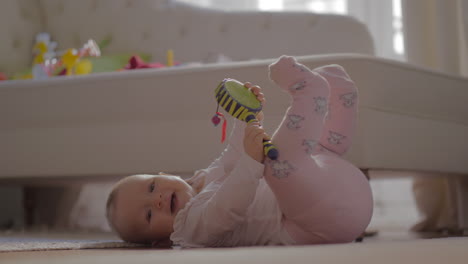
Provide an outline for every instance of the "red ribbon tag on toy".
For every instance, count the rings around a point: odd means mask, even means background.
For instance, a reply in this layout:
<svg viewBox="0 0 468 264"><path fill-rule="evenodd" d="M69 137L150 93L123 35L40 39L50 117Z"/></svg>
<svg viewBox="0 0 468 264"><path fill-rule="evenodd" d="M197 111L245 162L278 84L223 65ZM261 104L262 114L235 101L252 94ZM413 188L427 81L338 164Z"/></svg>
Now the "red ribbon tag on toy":
<svg viewBox="0 0 468 264"><path fill-rule="evenodd" d="M212 122L216 127L220 122L221 121L220 117L223 119L222 132L221 144L222 142L223 144L226 138L227 121L223 114L217 111L214 117L213 115Z"/></svg>

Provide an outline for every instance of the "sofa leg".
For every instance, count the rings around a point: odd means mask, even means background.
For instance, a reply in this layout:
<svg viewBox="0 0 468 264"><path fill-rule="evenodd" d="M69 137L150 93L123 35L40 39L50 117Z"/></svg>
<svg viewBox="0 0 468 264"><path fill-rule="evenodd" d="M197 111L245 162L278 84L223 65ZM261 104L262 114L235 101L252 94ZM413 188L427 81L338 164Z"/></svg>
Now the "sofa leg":
<svg viewBox="0 0 468 264"><path fill-rule="evenodd" d="M23 190L23 199L24 219L24 226L25 228L29 228L33 226L34 222L35 204L34 193L34 189L30 187L24 187Z"/></svg>
<svg viewBox="0 0 468 264"><path fill-rule="evenodd" d="M468 178L464 175L455 175L451 181L451 185L450 186L454 195L456 205L457 219L457 225L459 233L464 236L468 235Z"/></svg>

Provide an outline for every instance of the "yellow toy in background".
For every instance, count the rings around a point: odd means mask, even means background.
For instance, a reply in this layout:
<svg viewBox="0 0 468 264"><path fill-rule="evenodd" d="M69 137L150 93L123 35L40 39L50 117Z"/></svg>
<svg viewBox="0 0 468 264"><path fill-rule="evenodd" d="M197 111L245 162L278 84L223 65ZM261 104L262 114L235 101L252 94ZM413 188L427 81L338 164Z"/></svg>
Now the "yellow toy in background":
<svg viewBox="0 0 468 264"><path fill-rule="evenodd" d="M56 52L55 49L58 43L50 41L50 35L47 33L39 33L36 38L36 42L33 48L33 63L31 73L25 73L18 77L20 79L46 79L53 76L60 75L79 75L90 74L93 70L93 63L87 58L92 57L99 57L101 54L99 46L95 41L91 39L86 42L81 49L69 48L62 52Z"/></svg>
<svg viewBox="0 0 468 264"><path fill-rule="evenodd" d="M167 52L167 67L171 67L174 66L174 53L172 49L169 49Z"/></svg>
<svg viewBox="0 0 468 264"><path fill-rule="evenodd" d="M93 69L93 65L91 61L88 59L83 59L79 61L76 64L74 73L77 75L82 75L89 74L91 73Z"/></svg>
<svg viewBox="0 0 468 264"><path fill-rule="evenodd" d="M75 49L67 49L67 51L63 54L61 58L62 64L65 67L67 76L72 75L73 71L73 69L75 66L79 58L78 51Z"/></svg>
<svg viewBox="0 0 468 264"><path fill-rule="evenodd" d="M69 76L74 74L77 75L81 75L90 74L93 69L93 63L88 59L84 59L87 57L99 57L101 54L100 50L96 42L90 39L84 44L83 48L79 50L73 49L67 49L65 53L62 55L61 60L62 64L65 68L66 72L65 75Z"/></svg>
<svg viewBox="0 0 468 264"><path fill-rule="evenodd" d="M34 57L33 61L33 65L47 63L47 62L55 57L55 50L57 46L56 42L51 41L50 36L48 33L39 33L36 37L36 42L34 46L33 47L33 53Z"/></svg>
<svg viewBox="0 0 468 264"><path fill-rule="evenodd" d="M37 64L41 64L45 62L44 55L48 50L47 45L47 44L41 41L41 42L36 43L33 48L33 53L37 53L36 54L33 60L33 65Z"/></svg>

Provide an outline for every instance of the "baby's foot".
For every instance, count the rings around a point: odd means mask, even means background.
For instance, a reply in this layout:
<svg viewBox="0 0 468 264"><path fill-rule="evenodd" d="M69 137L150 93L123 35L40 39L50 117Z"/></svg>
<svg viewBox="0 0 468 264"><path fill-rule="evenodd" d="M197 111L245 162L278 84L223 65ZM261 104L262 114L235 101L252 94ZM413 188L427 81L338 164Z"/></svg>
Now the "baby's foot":
<svg viewBox="0 0 468 264"><path fill-rule="evenodd" d="M335 65L328 65L317 68L313 70L313 71L318 73L328 81L330 88L330 93L331 109L335 103L343 105L347 108L351 108L356 106L358 100L358 96L357 89L354 83L346 72L344 68L339 65L333 64ZM330 112L335 112L332 108Z"/></svg>
<svg viewBox="0 0 468 264"><path fill-rule="evenodd" d="M334 87L347 88L355 90L355 85L345 70L342 66L335 64L331 64L333 65L327 65L320 67L314 69L313 71L318 73L324 77L328 82L331 88L333 89Z"/></svg>
<svg viewBox="0 0 468 264"><path fill-rule="evenodd" d="M328 86L328 84L324 78L315 72L311 71L310 69L303 65L297 62L295 58L288 56L282 56L278 61L270 65L269 68L270 79L283 89L294 95L298 92L303 91L311 90L315 87L319 87Z"/></svg>

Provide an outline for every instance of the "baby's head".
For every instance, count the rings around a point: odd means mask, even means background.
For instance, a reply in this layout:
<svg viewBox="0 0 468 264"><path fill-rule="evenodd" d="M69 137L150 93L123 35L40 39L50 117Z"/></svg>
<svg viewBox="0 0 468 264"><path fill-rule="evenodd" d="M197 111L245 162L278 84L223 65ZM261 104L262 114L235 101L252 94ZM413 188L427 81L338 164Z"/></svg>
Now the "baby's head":
<svg viewBox="0 0 468 264"><path fill-rule="evenodd" d="M177 214L195 194L195 190L185 181L178 176L170 175L133 175L125 178L116 183L108 198L106 211L108 220L111 226L119 235L124 241L139 243L156 243L167 240L173 231L173 226L174 220Z"/></svg>

